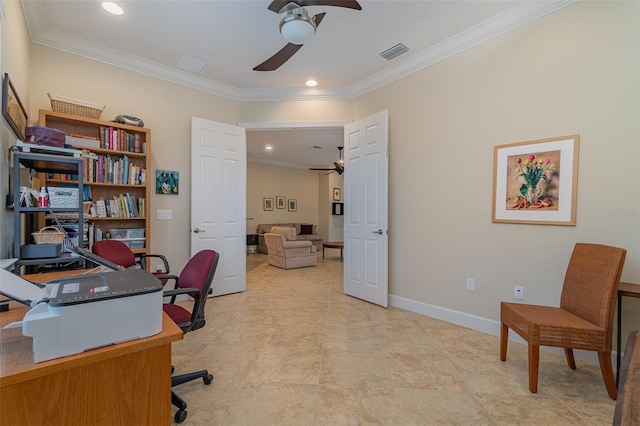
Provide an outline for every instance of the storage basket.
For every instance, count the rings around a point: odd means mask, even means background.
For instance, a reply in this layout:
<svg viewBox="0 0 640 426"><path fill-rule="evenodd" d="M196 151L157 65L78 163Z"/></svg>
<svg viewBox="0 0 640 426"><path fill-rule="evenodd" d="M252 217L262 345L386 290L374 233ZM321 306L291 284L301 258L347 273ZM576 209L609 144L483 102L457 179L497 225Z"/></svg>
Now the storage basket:
<svg viewBox="0 0 640 426"><path fill-rule="evenodd" d="M78 208L79 197L78 196L79 192L79 188L65 187L49 187L47 188L49 199L49 207L56 208L69 208L74 209Z"/></svg>
<svg viewBox="0 0 640 426"><path fill-rule="evenodd" d="M84 101L65 97L49 93L47 93L50 99L52 110L56 112L61 112L84 117L99 119L106 106Z"/></svg>
<svg viewBox="0 0 640 426"><path fill-rule="evenodd" d="M61 231L58 227L52 226L46 226L38 231L31 234L36 244L62 244L65 238L65 233Z"/></svg>

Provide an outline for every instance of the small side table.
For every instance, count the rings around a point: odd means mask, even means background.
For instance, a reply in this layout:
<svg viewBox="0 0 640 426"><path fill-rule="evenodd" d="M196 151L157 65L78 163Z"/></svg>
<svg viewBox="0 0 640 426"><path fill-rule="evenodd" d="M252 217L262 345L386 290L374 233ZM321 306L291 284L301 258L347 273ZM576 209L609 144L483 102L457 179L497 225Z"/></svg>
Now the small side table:
<svg viewBox="0 0 640 426"><path fill-rule="evenodd" d="M342 242L324 242L326 243L322 243L323 249L323 260L325 256L325 248L329 248L338 249L340 250L340 257L341 263L343 260L343 255L344 243Z"/></svg>
<svg viewBox="0 0 640 426"><path fill-rule="evenodd" d="M631 283L620 282L617 298L618 305L617 320L617 347L616 380L616 385L619 386L619 379L621 359L621 331L622 311L622 307L621 305L623 296L636 298L640 298L640 285Z"/></svg>
<svg viewBox="0 0 640 426"><path fill-rule="evenodd" d="M258 254L258 250L259 240L258 234L247 234L246 239L247 250L247 254Z"/></svg>

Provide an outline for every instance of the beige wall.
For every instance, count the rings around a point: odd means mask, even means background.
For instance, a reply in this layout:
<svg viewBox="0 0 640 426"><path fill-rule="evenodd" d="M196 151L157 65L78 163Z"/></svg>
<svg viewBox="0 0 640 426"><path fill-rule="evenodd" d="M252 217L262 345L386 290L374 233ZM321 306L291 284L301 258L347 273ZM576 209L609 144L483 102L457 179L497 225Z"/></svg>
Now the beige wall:
<svg viewBox="0 0 640 426"><path fill-rule="evenodd" d="M153 251L163 252L179 267L188 258L189 196L189 119L193 115L233 124L239 122L337 122L358 119L387 108L390 117L389 252L392 302L402 299L495 322L500 300L512 300L513 285L524 285L526 302L557 305L564 271L575 241L599 242L628 248L623 280L640 282L640 170L639 4L635 2L580 2L352 101L235 102L40 46L31 46L30 116L40 107L48 108L47 91L108 105L103 117L109 119L120 113L140 116L153 131L152 167L179 170L183 178L180 197L152 197L152 208L173 208L174 220L170 223L153 221ZM579 163L577 225L573 227L502 224L491 223L493 152L494 145L577 133L581 135ZM625 333L640 322L640 300L625 300ZM248 216L262 222L261 196L248 196ZM476 292L465 292L465 277L476 278ZM259 207L249 204L258 197Z"/></svg>
<svg viewBox="0 0 640 426"><path fill-rule="evenodd" d="M166 254L173 269L179 271L190 257L190 151L191 117L195 116L235 125L238 121L238 103L227 99L200 92L189 88L38 45L33 45L31 58L32 80L31 116L37 117L38 108L51 109L47 92L107 105L100 119L111 120L118 114L132 115L143 119L145 126L151 129L151 172L154 176L156 169L180 171L180 192L178 196L151 195L152 252ZM156 221L157 209L172 209L172 220Z"/></svg>
<svg viewBox="0 0 640 426"><path fill-rule="evenodd" d="M2 1L7 20L0 19L1 32L0 37L0 50L1 54L0 65L2 77L7 73L24 106L28 111L30 98L30 62L29 58L31 45L21 6L18 1ZM16 137L6 123L5 118L0 118L0 205L0 258L8 258L13 250L13 212L4 208L6 195L9 191L9 178L10 168L8 152L9 148L15 144Z"/></svg>
<svg viewBox="0 0 640 426"><path fill-rule="evenodd" d="M309 223L318 224L318 197L319 189L317 173L306 170L272 166L259 163L248 162L247 167L247 232L255 232L258 225L266 223ZM280 209L275 208L271 211L263 211L263 201L264 197L275 199L276 196L283 196L287 199L297 199L297 212L288 212L288 208Z"/></svg>
<svg viewBox="0 0 640 426"><path fill-rule="evenodd" d="M354 103L355 120L386 108L390 114L390 294L497 321L500 300L513 300L513 285L525 286L525 302L558 305L565 267L575 242L595 242L625 247L629 251L622 279L640 283L640 197L639 66L640 48L639 2L580 2L357 99ZM578 186L577 219L576 227L497 224L491 222L493 151L495 145L577 133L581 135ZM640 304L638 300L625 300L623 331L638 327ZM465 277L476 278L476 292L465 291Z"/></svg>

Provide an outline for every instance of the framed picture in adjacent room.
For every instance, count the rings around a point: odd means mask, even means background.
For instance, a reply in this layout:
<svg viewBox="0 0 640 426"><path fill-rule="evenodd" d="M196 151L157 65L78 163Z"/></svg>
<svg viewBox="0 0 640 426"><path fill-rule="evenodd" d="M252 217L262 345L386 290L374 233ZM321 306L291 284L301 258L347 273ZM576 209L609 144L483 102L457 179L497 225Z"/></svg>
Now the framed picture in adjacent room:
<svg viewBox="0 0 640 426"><path fill-rule="evenodd" d="M274 199L272 198L264 198L263 201L263 210L267 211L271 211L274 210Z"/></svg>
<svg viewBox="0 0 640 426"><path fill-rule="evenodd" d="M276 208L279 209L284 209L286 206L285 196L276 196Z"/></svg>
<svg viewBox="0 0 640 426"><path fill-rule="evenodd" d="M288 202L288 211L294 212L297 211L297 200L295 199L289 199Z"/></svg>
<svg viewBox="0 0 640 426"><path fill-rule="evenodd" d="M333 188L333 201L340 201L341 197L341 189L339 188Z"/></svg>

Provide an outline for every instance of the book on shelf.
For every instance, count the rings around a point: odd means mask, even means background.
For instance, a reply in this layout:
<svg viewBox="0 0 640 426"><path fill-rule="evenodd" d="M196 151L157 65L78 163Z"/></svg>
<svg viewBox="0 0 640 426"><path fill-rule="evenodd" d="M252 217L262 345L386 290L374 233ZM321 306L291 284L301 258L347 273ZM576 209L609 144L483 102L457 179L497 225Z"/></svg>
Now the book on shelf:
<svg viewBox="0 0 640 426"><path fill-rule="evenodd" d="M138 133L134 133L121 129L115 128L111 126L103 126L100 130L99 146L104 149L108 149L118 151L141 153L144 153L142 146L144 142L142 139L142 135Z"/></svg>

